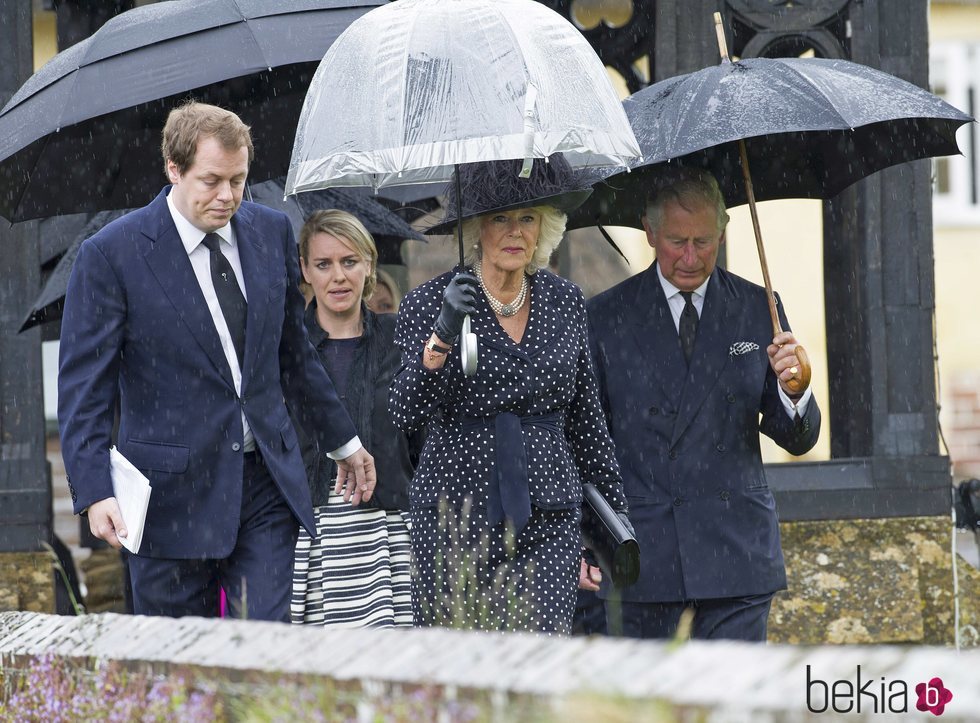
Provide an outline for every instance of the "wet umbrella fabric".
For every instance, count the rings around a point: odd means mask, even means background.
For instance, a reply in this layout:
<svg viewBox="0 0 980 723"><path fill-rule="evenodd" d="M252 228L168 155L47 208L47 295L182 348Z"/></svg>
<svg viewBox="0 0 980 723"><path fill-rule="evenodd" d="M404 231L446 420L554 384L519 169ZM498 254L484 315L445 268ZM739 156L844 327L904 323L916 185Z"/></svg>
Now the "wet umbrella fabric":
<svg viewBox="0 0 980 723"><path fill-rule="evenodd" d="M620 166L639 154L635 138L601 61L578 30L554 11L532 0L400 0L372 11L351 25L329 50L314 77L299 123L287 181L288 194L331 186L385 186L450 180L456 164L515 158L544 158L561 151L573 166Z"/></svg>
<svg viewBox="0 0 980 723"><path fill-rule="evenodd" d="M280 178L250 186L253 201L286 212L297 235L306 218L316 210L336 208L347 211L359 218L375 239L381 264L403 264L400 251L403 240L410 239L424 242L428 240L394 213L372 199L344 189L325 190L283 199L284 179ZM74 236L49 276L41 293L34 302L19 330L24 331L37 325L57 320L61 318L68 283L75 258L83 241L111 222L127 213L132 209L99 212L93 215Z"/></svg>
<svg viewBox="0 0 980 723"><path fill-rule="evenodd" d="M462 163L524 158L522 174L531 172L534 159L562 152L572 166L621 166L639 154L638 145L602 63L584 37L567 20L534 0L400 0L376 9L353 23L330 48L316 72L301 115L287 178L287 193L346 186L384 187L448 181ZM473 375L477 365L476 340L465 319L460 347L464 375ZM463 259L461 229L458 225L459 257Z"/></svg>
<svg viewBox="0 0 980 723"><path fill-rule="evenodd" d="M659 164L669 161L706 168L716 175L729 207L747 202L736 140L745 139L756 199L830 198L858 180L884 168L912 160L958 153L955 130L972 119L935 95L894 76L850 61L808 58L753 58L706 68L693 73L664 80L629 97L623 104L643 151L643 161L632 165L632 174L619 173L596 186L596 193L570 220L570 228L597 224L638 227L647 187ZM598 180L602 173L594 173L591 180Z"/></svg>
<svg viewBox="0 0 980 723"><path fill-rule="evenodd" d="M250 170L251 179L264 180L285 174L295 126L312 74L330 45L350 23L385 0L278 0L274 3L251 0L174 0L133 9L112 19L89 38L58 54L23 85L0 113L0 214L12 222L79 211L135 207L150 201L164 182L159 154L160 132L170 109L189 97L233 110L251 127L257 154Z"/></svg>
<svg viewBox="0 0 980 723"><path fill-rule="evenodd" d="M92 215L74 237L52 271L39 295L35 301L18 331L21 332L40 324L60 319L62 315L66 291L72 268L82 242L116 219L130 212L131 208L111 211L102 211Z"/></svg>
<svg viewBox="0 0 980 723"><path fill-rule="evenodd" d="M426 242L427 238L416 230L394 212L369 196L363 195L352 189L326 189L284 198L284 177L251 186L252 200L284 212L289 216L297 236L302 225L313 212L323 209L338 209L346 211L357 217L374 238L379 254L378 262L382 264L403 264L400 252L401 242L408 239Z"/></svg>

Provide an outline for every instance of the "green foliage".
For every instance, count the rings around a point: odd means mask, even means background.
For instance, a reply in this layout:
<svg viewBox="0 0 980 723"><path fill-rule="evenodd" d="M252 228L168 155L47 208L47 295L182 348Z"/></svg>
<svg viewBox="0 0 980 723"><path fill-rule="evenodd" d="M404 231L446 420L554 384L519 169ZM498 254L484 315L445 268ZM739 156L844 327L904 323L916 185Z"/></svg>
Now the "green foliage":
<svg viewBox="0 0 980 723"><path fill-rule="evenodd" d="M472 502L468 498L457 513L443 498L439 506L440 539L449 541L436 553L435 599L422 601L424 617L433 625L457 629L491 631L515 631L535 629L536 606L530 591L534 573L533 564L516 565L515 535L509 525L504 535L504 559L491 559L490 532L471 529Z"/></svg>

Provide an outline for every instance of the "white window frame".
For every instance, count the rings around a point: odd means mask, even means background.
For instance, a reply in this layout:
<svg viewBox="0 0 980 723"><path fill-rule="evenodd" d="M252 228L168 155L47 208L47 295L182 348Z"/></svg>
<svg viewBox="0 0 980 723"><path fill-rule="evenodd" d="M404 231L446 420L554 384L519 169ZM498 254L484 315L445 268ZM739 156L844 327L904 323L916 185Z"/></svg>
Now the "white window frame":
<svg viewBox="0 0 980 723"><path fill-rule="evenodd" d="M957 133L957 143L963 155L945 157L949 167L949 191L941 194L934 186L933 199L933 221L935 226L980 226L980 129L973 123L962 125ZM958 41L937 41L930 46L930 80L934 88L938 85L945 89L941 96L956 108L975 116L980 112L980 42ZM972 89L973 109L970 108L970 93ZM977 189L976 193L973 188L975 182ZM974 139L971 143L971 129Z"/></svg>

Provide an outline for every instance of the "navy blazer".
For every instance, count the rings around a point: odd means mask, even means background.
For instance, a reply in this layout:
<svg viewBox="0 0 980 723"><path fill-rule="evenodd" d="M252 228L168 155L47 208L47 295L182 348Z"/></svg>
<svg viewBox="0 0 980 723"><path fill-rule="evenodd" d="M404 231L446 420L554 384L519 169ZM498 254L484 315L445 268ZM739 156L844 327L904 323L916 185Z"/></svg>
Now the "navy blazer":
<svg viewBox="0 0 980 723"><path fill-rule="evenodd" d="M113 494L108 467L114 410L119 409L118 450L150 479L152 492L140 555L168 558L223 558L230 554L237 538L242 493L244 413L266 466L298 520L313 534L315 528L306 474L285 400L305 428L316 431L323 449L337 449L357 434L310 344L303 321L303 299L297 288L299 270L292 227L283 213L245 202L231 219L240 256L248 304L241 394L239 398L211 315L166 203L167 188L150 204L111 223L81 245L68 286L62 324L59 383L59 416L63 454L76 513Z"/></svg>
<svg viewBox="0 0 980 723"><path fill-rule="evenodd" d="M495 464L495 432L493 416L509 411L523 418L555 412L561 416L560 432L531 424L523 424L521 431L527 458L531 504L541 509L567 509L581 506L583 482L593 482L616 509L626 509L618 467L602 414L587 341L584 297L577 285L541 269L530 280L530 316L520 345L506 334L482 293L471 321L473 332L479 336L479 365L475 376L466 379L461 372L459 347L455 345L443 368L433 372L422 366L422 353L442 305L444 290L457 271L446 273L412 290L401 302L394 341L402 350L402 363L390 390L390 408L397 425L406 433L425 428L428 434L410 492L411 509L435 507L441 497L456 505L471 496L477 506L486 504ZM486 424L465 425L464 418L486 418Z"/></svg>
<svg viewBox="0 0 980 723"><path fill-rule="evenodd" d="M718 267L711 275L707 288L690 368L685 364L678 333L654 266L589 301L590 336L602 401L622 472L632 520L642 552L640 581L623 591L623 599L632 602L666 602L760 594L785 588L786 582L775 504L764 474L759 441L760 431L792 454L803 454L815 445L820 429L820 410L812 397L801 420L789 417L779 398L777 379L769 364L766 348L772 341L772 328L764 289ZM779 305L782 327L789 328Z"/></svg>

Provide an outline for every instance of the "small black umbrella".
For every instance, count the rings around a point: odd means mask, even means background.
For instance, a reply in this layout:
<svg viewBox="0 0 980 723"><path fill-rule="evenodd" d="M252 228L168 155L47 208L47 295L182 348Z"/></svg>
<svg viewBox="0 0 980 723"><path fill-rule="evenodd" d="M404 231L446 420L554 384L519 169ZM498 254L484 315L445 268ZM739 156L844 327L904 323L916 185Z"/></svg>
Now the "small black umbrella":
<svg viewBox="0 0 980 723"><path fill-rule="evenodd" d="M346 211L357 217L374 238L379 252L378 262L382 264L404 264L400 251L402 240L411 239L426 242L427 238L413 228L399 216L371 197L362 193L360 189L325 189L299 194L284 198L285 177L250 186L250 190L253 201L285 212L290 217L297 235L305 219L318 209L338 209Z"/></svg>
<svg viewBox="0 0 980 723"><path fill-rule="evenodd" d="M380 264L403 264L400 251L402 242L407 239L427 241L426 237L415 230L395 213L389 210L371 198L351 189L330 189L302 194L284 199L283 192L284 178L279 178L250 186L249 190L255 202L283 211L288 215L297 235L307 216L319 209L339 209L347 211L359 218L376 241ZM34 302L19 330L24 331L34 326L61 318L67 286L77 252L83 241L112 221L127 213L132 209L99 212L93 215L72 238L67 248L50 275L41 293Z"/></svg>
<svg viewBox="0 0 980 723"><path fill-rule="evenodd" d="M72 239L51 273L41 292L35 301L18 331L22 332L39 324L60 319L62 315L66 291L72 268L80 246L83 241L114 220L128 213L132 209L120 209L122 210L104 211L93 214Z"/></svg>
<svg viewBox="0 0 980 723"><path fill-rule="evenodd" d="M629 173L620 173L596 185L596 193L570 218L569 228L597 225L638 227L650 178L665 161L706 168L716 176L729 207L748 202L736 140L744 140L751 168L756 201L793 198L830 198L853 183L881 169L912 160L959 153L955 138L957 128L973 119L927 91L891 75L853 62L812 58L754 58L721 64L661 81L627 98L623 103L644 157Z"/></svg>
<svg viewBox="0 0 980 723"><path fill-rule="evenodd" d="M174 0L137 8L114 17L89 38L58 54L26 82L0 112L0 216L16 221L74 212L133 207L145 204L159 191L164 179L159 152L160 132L170 109L187 98L216 104L238 113L251 127L257 154L249 175L259 181L285 174L298 118L312 74L332 42L357 18L387 0L279 0L261 3L248 0Z"/></svg>

